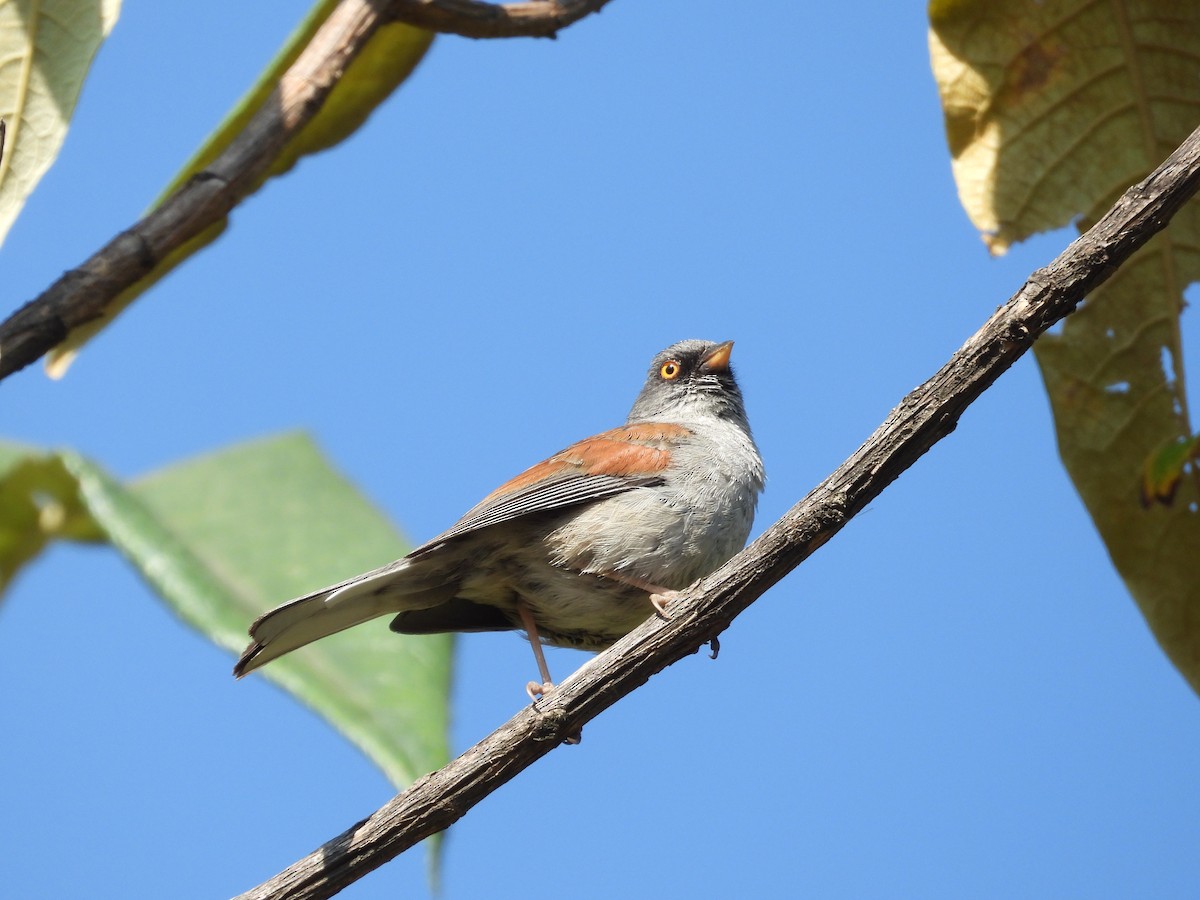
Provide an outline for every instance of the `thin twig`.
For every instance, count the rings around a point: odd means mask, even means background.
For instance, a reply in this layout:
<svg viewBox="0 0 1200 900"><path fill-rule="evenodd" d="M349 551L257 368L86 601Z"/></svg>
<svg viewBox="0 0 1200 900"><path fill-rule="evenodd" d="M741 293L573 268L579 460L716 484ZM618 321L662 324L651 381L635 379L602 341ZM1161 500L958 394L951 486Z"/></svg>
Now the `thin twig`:
<svg viewBox="0 0 1200 900"><path fill-rule="evenodd" d="M740 612L838 532L860 510L955 426L963 411L1030 347L1039 335L1070 312L1169 220L1200 186L1200 133L1199 129L1149 178L1127 191L1110 212L1045 268L1040 270L964 344L932 378L904 398L872 436L843 465L740 554L672 604L670 621L654 617L585 665L536 706L525 709L498 730L440 770L422 778L375 813L265 883L241 896L238 900L311 900L326 898L424 838L448 827L480 800L578 731L584 724L668 666L693 653L720 634Z"/></svg>
<svg viewBox="0 0 1200 900"><path fill-rule="evenodd" d="M558 31L586 16L598 11L611 0L531 0L514 3L490 3L477 0L395 0L392 5L396 19L421 28L474 38L555 37Z"/></svg>

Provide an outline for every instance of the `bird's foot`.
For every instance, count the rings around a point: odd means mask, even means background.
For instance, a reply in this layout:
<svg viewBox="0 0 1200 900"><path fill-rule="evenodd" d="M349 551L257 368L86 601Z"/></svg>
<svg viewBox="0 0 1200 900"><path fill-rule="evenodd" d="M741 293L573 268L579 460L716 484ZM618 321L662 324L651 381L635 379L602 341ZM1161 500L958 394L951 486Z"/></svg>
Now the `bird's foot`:
<svg viewBox="0 0 1200 900"><path fill-rule="evenodd" d="M666 608L668 604L676 600L681 596L681 592L676 590L663 590L650 593L649 600L652 606L659 617L665 620L670 618Z"/></svg>
<svg viewBox="0 0 1200 900"><path fill-rule="evenodd" d="M542 683L531 681L527 683L525 690L530 699L535 703L545 695L551 692L554 688L554 684L548 680Z"/></svg>
<svg viewBox="0 0 1200 900"><path fill-rule="evenodd" d="M555 687L553 683L548 681L541 683L531 681L526 684L526 692L536 706L537 702L545 696L553 691ZM572 745L578 745L582 739L582 728L580 727L569 733L563 738L565 744Z"/></svg>

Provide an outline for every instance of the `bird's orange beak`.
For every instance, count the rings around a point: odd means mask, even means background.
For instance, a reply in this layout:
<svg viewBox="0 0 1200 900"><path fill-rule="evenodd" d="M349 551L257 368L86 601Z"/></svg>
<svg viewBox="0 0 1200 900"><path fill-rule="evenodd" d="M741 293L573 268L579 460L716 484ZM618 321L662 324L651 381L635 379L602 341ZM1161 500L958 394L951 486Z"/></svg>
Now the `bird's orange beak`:
<svg viewBox="0 0 1200 900"><path fill-rule="evenodd" d="M700 370L706 372L715 372L728 371L731 353L734 341L726 341L717 346L701 361Z"/></svg>

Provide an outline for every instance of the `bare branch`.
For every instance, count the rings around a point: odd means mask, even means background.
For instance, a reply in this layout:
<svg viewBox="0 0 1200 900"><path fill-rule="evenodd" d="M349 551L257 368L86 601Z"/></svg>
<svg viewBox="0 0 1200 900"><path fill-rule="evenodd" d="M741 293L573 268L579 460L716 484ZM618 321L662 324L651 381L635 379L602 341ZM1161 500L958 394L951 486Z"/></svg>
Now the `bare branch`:
<svg viewBox="0 0 1200 900"><path fill-rule="evenodd" d="M280 84L227 149L203 171L196 174L158 208L115 237L80 266L63 274L55 283L0 324L0 379L31 364L65 339L70 331L104 316L121 293L151 274L169 254L225 217L251 191L288 142L312 119L354 59L379 27L397 18L435 30L451 31L470 36L552 36L558 30L603 7L609 0L542 0L498 5L468 0L342 0L281 80Z"/></svg>
<svg viewBox="0 0 1200 900"><path fill-rule="evenodd" d="M558 31L599 10L611 0L531 0L515 3L490 3L477 0L395 0L392 5L396 19L425 29L475 38L537 37L555 37Z"/></svg>
<svg viewBox="0 0 1200 900"><path fill-rule="evenodd" d="M424 838L448 827L478 802L658 672L716 638L740 612L838 532L859 511L955 426L963 411L1021 356L1047 328L1068 314L1170 219L1200 186L1200 133L1198 129L1157 171L1127 192L1108 213L1045 268L1040 270L966 342L934 376L903 399L871 437L845 463L739 555L672 604L669 622L653 617L607 651L587 663L536 706L525 710L439 771L423 777L375 813L264 884L240 896L239 900L312 900L326 898Z"/></svg>
<svg viewBox="0 0 1200 900"><path fill-rule="evenodd" d="M26 366L60 343L71 330L103 316L120 293L145 277L174 250L220 220L249 193L288 142L315 115L350 63L378 28L389 21L388 0L342 0L280 80L280 84L225 151L203 171L193 176L157 209L114 238L79 267L65 273L43 293L0 324L0 379Z"/></svg>

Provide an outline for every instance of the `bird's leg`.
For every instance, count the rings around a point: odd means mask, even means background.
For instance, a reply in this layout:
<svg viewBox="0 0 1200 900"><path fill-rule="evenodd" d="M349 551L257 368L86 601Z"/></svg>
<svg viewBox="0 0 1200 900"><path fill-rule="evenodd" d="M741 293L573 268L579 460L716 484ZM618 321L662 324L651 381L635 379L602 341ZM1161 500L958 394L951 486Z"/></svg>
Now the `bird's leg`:
<svg viewBox="0 0 1200 900"><path fill-rule="evenodd" d="M666 610L667 604L678 598L681 592L655 585L647 581L623 574L617 575L610 573L607 577L638 589L646 591L649 595L649 602L659 617L665 620L669 618Z"/></svg>
<svg viewBox="0 0 1200 900"><path fill-rule="evenodd" d="M539 669L542 680L541 684L531 681L526 686L526 692L535 703L540 697L552 690L554 686L548 668L536 624L530 611L524 602L518 601L517 610L532 647Z"/></svg>
<svg viewBox="0 0 1200 900"><path fill-rule="evenodd" d="M517 610L532 646L542 679L542 684L531 681L526 684L526 692L534 703L543 696L553 690L554 687L544 655L536 624L529 609L522 601L518 601ZM582 737L582 728L577 728L565 737L564 742L573 745L580 744Z"/></svg>

